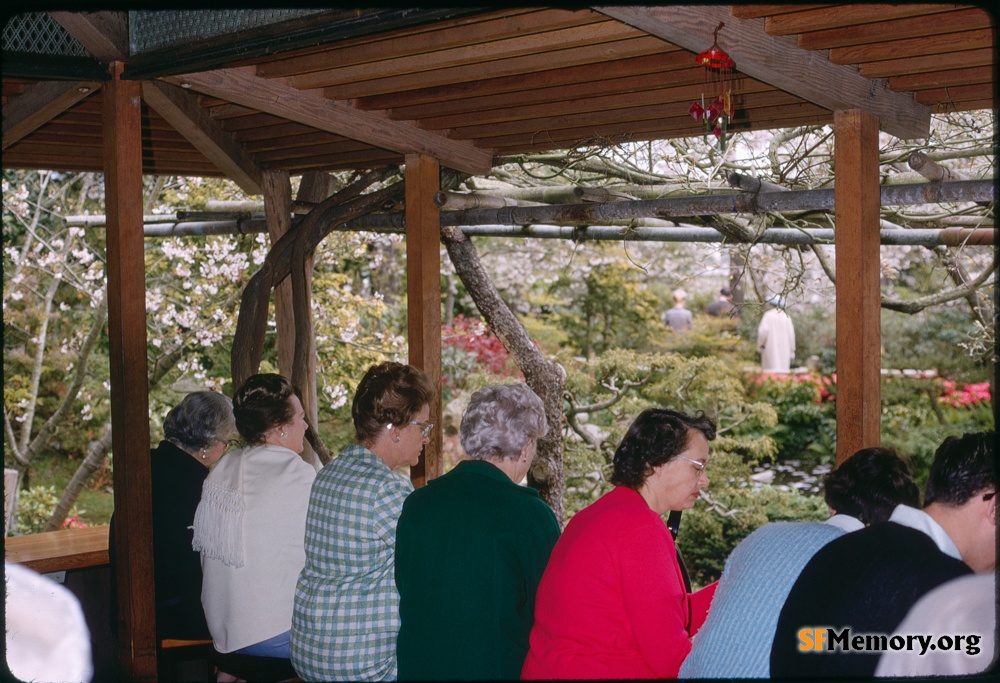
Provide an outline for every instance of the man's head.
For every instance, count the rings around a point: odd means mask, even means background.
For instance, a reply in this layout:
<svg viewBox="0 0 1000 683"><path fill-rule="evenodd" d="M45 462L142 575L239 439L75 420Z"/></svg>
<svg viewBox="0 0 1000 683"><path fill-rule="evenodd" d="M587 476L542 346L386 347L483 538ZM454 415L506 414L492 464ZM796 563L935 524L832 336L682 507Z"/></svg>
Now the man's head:
<svg viewBox="0 0 1000 683"><path fill-rule="evenodd" d="M730 289L726 287L720 289L719 295L720 293L720 298L729 301L732 297L732 293Z"/></svg>
<svg viewBox="0 0 1000 683"><path fill-rule="evenodd" d="M948 437L936 451L925 488L925 511L943 526L961 552L963 560L975 571L991 571L996 565L996 459L993 430L987 432L967 433L960 437Z"/></svg>
<svg viewBox="0 0 1000 683"><path fill-rule="evenodd" d="M825 477L824 484L824 497L829 507L836 513L853 516L866 525L886 521L896 506L902 503L916 508L919 504L919 489L911 476L909 467L894 450L887 448L867 448L856 452Z"/></svg>
<svg viewBox="0 0 1000 683"><path fill-rule="evenodd" d="M996 462L994 446L994 431L965 434L961 437L950 436L939 447L936 452L925 489L925 506L937 502L953 506L963 505L977 495L995 491Z"/></svg>

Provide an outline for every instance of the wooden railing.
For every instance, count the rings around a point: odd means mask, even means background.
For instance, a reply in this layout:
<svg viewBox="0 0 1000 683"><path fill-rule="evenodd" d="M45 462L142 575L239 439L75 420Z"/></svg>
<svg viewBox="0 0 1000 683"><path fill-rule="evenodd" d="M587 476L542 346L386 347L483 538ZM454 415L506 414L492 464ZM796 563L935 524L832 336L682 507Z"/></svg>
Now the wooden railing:
<svg viewBox="0 0 1000 683"><path fill-rule="evenodd" d="M108 549L109 535L109 525L103 525L78 529L69 529L5 538L5 559L31 568L41 573L46 573L106 565L109 561Z"/></svg>

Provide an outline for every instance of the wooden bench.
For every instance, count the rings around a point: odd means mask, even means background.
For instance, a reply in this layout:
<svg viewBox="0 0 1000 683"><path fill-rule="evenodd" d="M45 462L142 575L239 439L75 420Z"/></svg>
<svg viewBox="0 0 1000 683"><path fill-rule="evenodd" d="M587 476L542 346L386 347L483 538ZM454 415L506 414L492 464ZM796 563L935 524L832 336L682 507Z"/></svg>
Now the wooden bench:
<svg viewBox="0 0 1000 683"><path fill-rule="evenodd" d="M47 573L107 565L109 561L108 549L109 535L109 525L103 525L78 529L69 529L5 538L5 559L28 567L40 573Z"/></svg>

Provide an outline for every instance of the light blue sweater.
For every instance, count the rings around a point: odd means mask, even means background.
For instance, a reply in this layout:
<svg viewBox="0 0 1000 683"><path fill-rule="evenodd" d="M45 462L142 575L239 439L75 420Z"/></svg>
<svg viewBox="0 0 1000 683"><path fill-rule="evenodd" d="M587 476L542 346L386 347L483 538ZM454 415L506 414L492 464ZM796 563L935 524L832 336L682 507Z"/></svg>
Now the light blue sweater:
<svg viewBox="0 0 1000 683"><path fill-rule="evenodd" d="M760 527L743 540L730 554L721 577L705 623L693 639L693 646L679 673L679 678L768 678L770 653L779 614L794 582L811 557L823 546L847 532L839 523L847 516L837 516L826 522L773 522ZM861 522L848 517L848 528L862 528Z"/></svg>

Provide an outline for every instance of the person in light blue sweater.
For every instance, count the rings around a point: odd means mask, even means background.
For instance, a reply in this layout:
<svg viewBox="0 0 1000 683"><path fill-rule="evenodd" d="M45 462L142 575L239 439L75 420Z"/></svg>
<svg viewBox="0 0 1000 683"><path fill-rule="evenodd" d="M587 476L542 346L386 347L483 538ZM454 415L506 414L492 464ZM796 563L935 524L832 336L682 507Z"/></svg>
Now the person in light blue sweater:
<svg viewBox="0 0 1000 683"><path fill-rule="evenodd" d="M693 639L693 646L679 673L679 678L768 678L770 674L770 652L779 614L791 588L803 568L817 551L835 538L868 525L887 520L898 503L919 506L919 489L913 481L908 466L894 450L881 448L861 449L826 476L824 483L824 496L833 516L824 522L772 522L758 528L738 545L727 560L705 623Z"/></svg>

